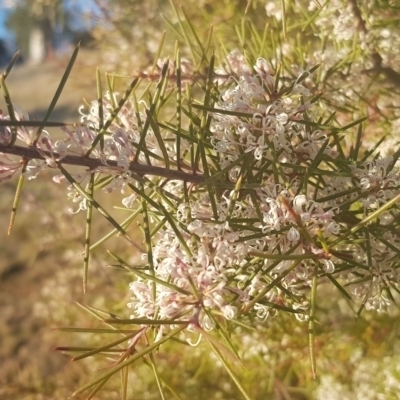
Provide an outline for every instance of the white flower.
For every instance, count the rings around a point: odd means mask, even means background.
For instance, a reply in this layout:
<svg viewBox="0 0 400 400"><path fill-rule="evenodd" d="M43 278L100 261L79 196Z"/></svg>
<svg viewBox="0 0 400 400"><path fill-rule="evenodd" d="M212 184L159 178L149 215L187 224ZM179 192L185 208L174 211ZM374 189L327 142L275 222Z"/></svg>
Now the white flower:
<svg viewBox="0 0 400 400"><path fill-rule="evenodd" d="M333 260L324 259L321 261L323 265L323 270L327 273L331 274L335 272L335 267L333 262L331 261Z"/></svg>
<svg viewBox="0 0 400 400"><path fill-rule="evenodd" d="M291 241L298 241L300 238L300 234L296 228L292 227L291 227L287 235L288 240Z"/></svg>
<svg viewBox="0 0 400 400"><path fill-rule="evenodd" d="M130 196L126 197L122 200L122 204L127 208L132 208L134 203L135 203L137 199L137 195L135 194L131 194Z"/></svg>
<svg viewBox="0 0 400 400"><path fill-rule="evenodd" d="M3 182L9 179L21 168L22 168L22 163L18 160L14 160L10 158L7 154L0 153L1 160L0 163L0 182Z"/></svg>
<svg viewBox="0 0 400 400"><path fill-rule="evenodd" d="M37 128L26 126L19 126L17 129L17 135L18 139L24 142L30 147L33 143L36 135L37 129ZM25 112L18 106L17 105L13 105L14 110L14 114L17 120L20 121L29 121L29 115Z"/></svg>
<svg viewBox="0 0 400 400"><path fill-rule="evenodd" d="M224 316L227 320L233 320L237 313L237 308L229 305L225 305L227 306L222 307L222 312Z"/></svg>

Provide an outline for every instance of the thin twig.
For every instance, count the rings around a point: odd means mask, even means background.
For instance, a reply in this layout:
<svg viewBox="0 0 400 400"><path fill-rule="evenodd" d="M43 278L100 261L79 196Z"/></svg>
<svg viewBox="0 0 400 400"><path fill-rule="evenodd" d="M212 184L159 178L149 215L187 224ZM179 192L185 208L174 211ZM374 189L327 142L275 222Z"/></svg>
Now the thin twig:
<svg viewBox="0 0 400 400"><path fill-rule="evenodd" d="M135 163L131 163L128 170L142 176L147 175L158 176L166 178L170 180L180 180L197 184L201 183L205 180L203 175L196 175L177 170L173 170L160 167ZM63 164L81 166L94 170L98 168L104 168L123 172L122 168L118 166L117 162L113 160L108 160L105 162L97 158L92 158L81 156L67 155L59 162ZM52 155L48 152L41 150L40 154L36 147L10 146L0 144L0 153L12 154L14 155L23 157L28 160L35 159L46 160L45 155L51 159L57 157L57 153Z"/></svg>

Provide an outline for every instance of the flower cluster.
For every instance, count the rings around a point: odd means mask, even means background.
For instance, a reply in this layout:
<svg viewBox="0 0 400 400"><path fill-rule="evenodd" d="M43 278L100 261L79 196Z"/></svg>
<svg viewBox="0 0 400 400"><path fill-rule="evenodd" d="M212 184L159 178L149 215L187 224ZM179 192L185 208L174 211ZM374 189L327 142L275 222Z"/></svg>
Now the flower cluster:
<svg viewBox="0 0 400 400"><path fill-rule="evenodd" d="M400 181L393 157L364 162L346 160L337 130L324 123L312 79L313 69L301 73L298 78L286 85L279 79L264 59L258 59L252 69L244 65L244 58L235 53L227 58L235 61L231 70L239 74L228 87L201 108L208 111L209 124L205 127L199 118L192 116L186 128L174 129L170 123L157 123L156 106L138 103L108 92L100 104L92 101L88 112L81 111L83 124L63 127L65 138L54 143L45 131L36 144L34 132L25 127L17 127L17 139L36 149L39 160L29 160L25 172L35 177L44 167L58 168L60 164L86 165L89 169L73 175L79 184L90 174L106 175L100 186L107 192L118 190L129 195L121 201L126 208L140 207L147 235L147 253L143 255L145 273L140 273L130 286L132 318L161 319L172 325L178 321L187 323L189 329L214 329L218 318L229 320L252 313L262 320L282 309L292 312L299 320L307 320L309 313L309 293L314 276L348 286L354 298L369 309L384 310L391 302L390 288L398 285L397 269L399 236L391 223L399 216L396 208L380 211L389 200L399 195ZM3 154L1 171L7 179L21 167L20 163ZM78 211L86 209L89 199L71 186L68 195L78 205ZM0 131L0 141L3 150L11 143L12 131L8 128ZM376 218L365 224L363 219L377 211ZM27 120L28 116L18 113L18 120ZM218 92L218 75L213 89ZM58 175L54 181L62 182Z"/></svg>
<svg viewBox="0 0 400 400"><path fill-rule="evenodd" d="M340 218L343 211L340 207L353 201L363 192L361 213L367 214L398 194L398 173L388 167L394 162L391 157L355 166L349 165L348 174L325 174L323 185L313 185L306 191L300 189L304 183L293 165L312 165L316 158L332 161L338 157L338 153L330 144L328 131L307 127L302 118L314 115L310 90L296 80L289 90L281 88L280 93L265 61L259 58L252 74L246 68L234 87L223 92L214 110L210 128L210 141L217 155L220 170L227 170L224 184L233 188L238 185L246 174L253 177L254 190L225 190L214 202L210 196L193 190L193 200L179 205L174 215L184 229L180 238L172 227L166 227L160 239L153 248L154 274L169 284L167 288L158 286L155 293L153 280L139 279L131 284L133 316L170 319L192 317L192 321L209 330L216 324L210 319L209 310L216 310L228 319L252 310L262 319L276 312L274 305L290 307L299 319L306 319L308 304L306 297L316 266L322 274L331 274L345 267L349 258L363 267L355 268L349 273L338 273L337 277L352 286L352 294L369 308L382 309L382 304L390 304L382 290L389 283L397 286L393 264L382 267L383 258L393 261L397 256L386 249L382 242L374 241L374 249L371 253L356 241L351 245L339 245L333 255L323 244L335 241L350 225ZM392 213L383 213L378 217L382 224L391 222ZM172 185L168 188L177 196L182 196L182 185ZM388 243L395 247L398 239L396 235L386 233ZM274 162L282 168L278 173L272 173ZM271 285L271 281L278 278L279 284ZM381 201L375 201L377 192ZM376 288L365 290L367 286Z"/></svg>

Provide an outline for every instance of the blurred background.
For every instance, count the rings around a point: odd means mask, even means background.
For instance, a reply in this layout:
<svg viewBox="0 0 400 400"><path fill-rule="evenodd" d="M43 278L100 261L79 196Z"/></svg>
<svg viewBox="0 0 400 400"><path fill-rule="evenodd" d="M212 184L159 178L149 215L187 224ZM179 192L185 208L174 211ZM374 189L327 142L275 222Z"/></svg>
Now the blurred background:
<svg viewBox="0 0 400 400"><path fill-rule="evenodd" d="M40 1L2 0L0 15L0 61L2 68L8 64L10 56L21 47L21 53L19 62L33 65L56 58L70 51L71 45L81 42L83 46L87 46L94 41L91 31L98 22L100 15L100 9L93 0L80 1L74 0Z"/></svg>
<svg viewBox="0 0 400 400"><path fill-rule="evenodd" d="M6 235L17 180L3 183L0 190L0 310L2 317L0 321L0 399L67 399L80 384L86 381L91 366L69 363L70 358L54 351L54 346L68 344L68 339L51 329L57 326L82 325L87 315L74 302L79 301L106 309L105 301L119 305L126 296L129 279L106 270L103 253L102 259L93 258L93 280L89 285L87 297L82 296L82 252L84 244L84 230L81 215L73 217L70 212L65 190L52 184L48 175L38 180L26 182L15 227L10 237ZM91 0L12 1L0 0L0 69L5 69L16 51L20 49L18 61L7 79L7 85L13 102L29 114L31 119L43 118L61 79L74 48L80 41L81 50L64 91L51 117L53 121L79 122L80 116L78 109L85 97L89 102L96 97L95 70L101 59L99 41L94 38L94 31L99 23L99 7ZM115 388L110 393L105 393L103 398L118 398ZM7 113L5 103L1 96L0 109ZM108 227L100 222L98 228L107 233Z"/></svg>
<svg viewBox="0 0 400 400"><path fill-rule="evenodd" d="M128 316L130 275L109 268L110 260L104 249L94 251L90 268L87 295L82 292L82 253L84 246L85 214L72 215L68 208L76 206L67 200L66 192L42 175L35 181L26 182L12 235L6 236L17 180L1 183L0 194L0 399L65 399L104 365L104 360L70 363L70 357L52 351L55 346L104 343L104 337L61 334L51 328L63 326L98 326L76 302ZM182 55L189 57L191 53L179 28L179 18L168 0L0 0L0 68L4 70L15 52L21 48L18 61L6 81L12 100L35 120L43 117L60 81L75 45L80 42L81 50L63 93L51 118L55 121L79 122L79 106L96 98L95 74L97 66L103 72L118 73L121 87L127 87L132 77L152 66L165 30L167 34L161 56L172 55L176 42L183 43ZM246 370L240 373L255 399L292 399L397 399L400 392L399 317L397 311L390 314L364 313L356 322L354 313L330 285L320 289L317 353L320 373L317 382L311 380L308 358L307 326L290 317L280 315L260 326L257 334L239 333L238 344L245 350ZM286 33L282 29L282 13L280 2L233 0L187 0L181 4L203 43L208 40L209 26L213 26L214 50L222 64L226 54L235 49L246 50L250 60L252 53L275 59L281 58L285 75L290 77L322 61L321 88L342 122L370 114L364 140L374 143L386 134L393 133L400 116L399 84L364 74L352 75L349 65L362 65L364 54L353 37L353 51L340 53L344 47L326 21L326 30L309 17L319 2L298 0L287 4ZM214 358L201 347L184 354L168 349L160 361L160 370L183 399L240 399L240 395ZM393 1L366 1L365 15L373 15L375 31L389 30L396 41L400 9ZM133 372L129 398L142 400L160 398L148 367L139 365ZM136 250L125 246L123 241L115 239L107 242L105 247L128 259L137 257ZM120 399L119 384L117 380L108 383L95 399ZM399 66L399 54L392 56L393 41L381 49L387 66ZM97 239L107 233L111 228L100 218L95 218ZM102 199L103 204L110 207L121 202L117 195ZM345 14L347 2L331 1L342 6ZM0 98L0 107L6 115L5 102ZM329 58L330 52L340 56L333 61ZM114 210L116 218L125 217L120 211ZM379 380L379 388L371 376ZM357 93L348 93L356 87Z"/></svg>

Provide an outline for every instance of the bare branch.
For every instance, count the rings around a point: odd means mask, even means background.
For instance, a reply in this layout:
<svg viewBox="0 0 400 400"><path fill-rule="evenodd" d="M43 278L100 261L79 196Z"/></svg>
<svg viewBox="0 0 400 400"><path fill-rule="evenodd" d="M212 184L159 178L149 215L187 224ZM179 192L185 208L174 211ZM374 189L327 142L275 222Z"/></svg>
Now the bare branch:
<svg viewBox="0 0 400 400"><path fill-rule="evenodd" d="M179 180L198 184L205 180L203 175L196 175L177 170L172 170L160 167L135 163L131 163L129 169L129 170L139 175L148 175L164 177L170 180ZM82 156L67 155L59 162L63 164L81 166L94 170L101 167L106 168L113 169L117 171L123 172L122 168L118 166L117 162L109 159L106 164L101 160L97 158L90 158ZM0 153L12 154L13 155L20 156L28 160L35 159L45 160L45 156L52 158L51 152L42 151L40 152L35 147L11 146L0 144Z"/></svg>

